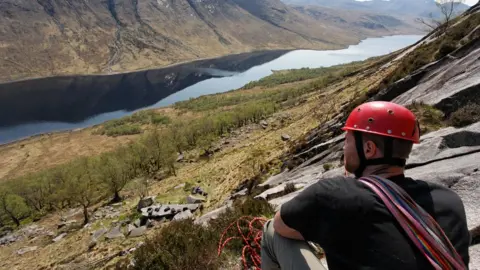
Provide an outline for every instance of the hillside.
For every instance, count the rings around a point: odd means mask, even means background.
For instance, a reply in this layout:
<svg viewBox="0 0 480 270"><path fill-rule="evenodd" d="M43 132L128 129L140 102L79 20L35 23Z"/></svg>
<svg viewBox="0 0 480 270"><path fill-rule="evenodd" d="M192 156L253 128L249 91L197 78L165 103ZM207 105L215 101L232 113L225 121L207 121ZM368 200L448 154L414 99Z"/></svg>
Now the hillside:
<svg viewBox="0 0 480 270"><path fill-rule="evenodd" d="M431 33L414 45L392 54L359 62L326 68L279 71L268 77L231 92L205 96L177 103L169 107L139 112L131 116L86 129L40 136L0 147L0 211L0 241L0 269L239 269L243 242L234 240L218 257L219 243L225 229L241 216L271 217L274 209L295 196L305 188L324 178L343 175L342 154L344 135L340 129L348 113L357 105L368 100L390 100L412 108L419 120L422 133L421 143L415 146L407 165L407 175L439 184L456 191L464 202L469 228L472 233L470 269L480 269L480 210L478 206L480 191L479 159L480 155L480 99L477 93L480 86L480 3L457 19L445 34L439 30ZM232 229L225 236L232 236L236 232ZM132 126L138 131L132 135ZM145 198L139 206L139 197Z"/></svg>
<svg viewBox="0 0 480 270"><path fill-rule="evenodd" d="M345 28L344 24L337 21L306 16L277 0L265 0L257 1L235 0L222 1L214 0L199 1L187 0L147 0L143 1L129 0L88 1L40 0L36 1L22 0L5 0L0 2L0 75L0 82L28 78L72 74L89 74L121 72L164 66L175 63L203 58L257 50L274 49L312 48L316 49L337 48L356 43L365 37L416 32L409 24L386 25L380 29L365 28L360 22L375 20L375 18L364 18L351 12L338 15L344 20L351 23L351 27Z"/></svg>
<svg viewBox="0 0 480 270"><path fill-rule="evenodd" d="M387 1L383 0L359 1L353 0L339 0L335 1L323 0L281 0L285 3L292 5L306 5L319 6L339 9L375 12L382 14L396 15L405 16L405 15L414 18L427 16L431 13L435 15L439 15L439 11L434 0L419 1L415 0L391 0ZM455 8L459 14L463 12L469 8L466 4L458 4Z"/></svg>

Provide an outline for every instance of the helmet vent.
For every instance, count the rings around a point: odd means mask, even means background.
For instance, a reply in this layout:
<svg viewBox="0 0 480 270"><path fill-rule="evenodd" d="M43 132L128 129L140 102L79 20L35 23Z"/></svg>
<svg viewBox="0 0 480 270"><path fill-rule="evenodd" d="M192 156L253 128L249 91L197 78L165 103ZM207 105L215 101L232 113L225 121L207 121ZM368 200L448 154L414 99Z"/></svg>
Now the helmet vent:
<svg viewBox="0 0 480 270"><path fill-rule="evenodd" d="M368 121L370 123L371 123L375 120L373 118L369 118Z"/></svg>
<svg viewBox="0 0 480 270"><path fill-rule="evenodd" d="M388 113L391 115L395 114L394 113L394 111L390 109L389 108Z"/></svg>

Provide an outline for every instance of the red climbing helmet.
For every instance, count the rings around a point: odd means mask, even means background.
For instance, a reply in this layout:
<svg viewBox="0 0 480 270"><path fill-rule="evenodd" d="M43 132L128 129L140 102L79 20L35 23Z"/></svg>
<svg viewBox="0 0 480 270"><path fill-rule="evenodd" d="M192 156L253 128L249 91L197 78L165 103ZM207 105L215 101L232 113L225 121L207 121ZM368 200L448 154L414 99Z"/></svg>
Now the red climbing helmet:
<svg viewBox="0 0 480 270"><path fill-rule="evenodd" d="M406 108L400 105L391 102L377 101L362 104L353 110L347 120L345 125L342 130L356 131L380 135L383 136L397 138L419 143L420 135L419 124L414 114Z"/></svg>

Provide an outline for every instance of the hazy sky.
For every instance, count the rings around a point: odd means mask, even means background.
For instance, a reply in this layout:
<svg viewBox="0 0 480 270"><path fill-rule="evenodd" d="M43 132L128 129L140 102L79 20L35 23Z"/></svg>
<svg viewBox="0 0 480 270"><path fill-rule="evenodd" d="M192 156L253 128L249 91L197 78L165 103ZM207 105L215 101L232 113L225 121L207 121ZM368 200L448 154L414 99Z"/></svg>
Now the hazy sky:
<svg viewBox="0 0 480 270"><path fill-rule="evenodd" d="M477 0L466 0L466 4L471 6L477 3L479 1Z"/></svg>

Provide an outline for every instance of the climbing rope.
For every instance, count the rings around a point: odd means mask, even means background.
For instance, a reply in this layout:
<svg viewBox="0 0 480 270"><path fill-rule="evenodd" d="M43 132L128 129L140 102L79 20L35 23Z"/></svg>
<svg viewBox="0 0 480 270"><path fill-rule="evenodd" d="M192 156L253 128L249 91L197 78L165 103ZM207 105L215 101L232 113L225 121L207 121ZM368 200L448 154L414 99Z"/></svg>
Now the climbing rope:
<svg viewBox="0 0 480 270"><path fill-rule="evenodd" d="M242 240L243 245L242 252L242 261L245 269L249 269L247 258L249 258L253 266L257 270L261 270L261 254L260 256L262 233L263 227L267 220L263 218L245 216L240 218L236 221L229 225L222 234L219 242L218 255L219 257L227 244L233 240L237 239ZM248 229L246 234L242 228L241 223L248 224ZM232 236L227 238L227 235L231 230L236 232L237 236Z"/></svg>
<svg viewBox="0 0 480 270"><path fill-rule="evenodd" d="M439 270L454 269L460 270L467 269L461 257L457 252L437 222L420 206L402 189L394 183L386 179L381 178L377 176L371 176L358 179L362 182L380 197L388 209L396 219L412 241L430 262L434 268Z"/></svg>

